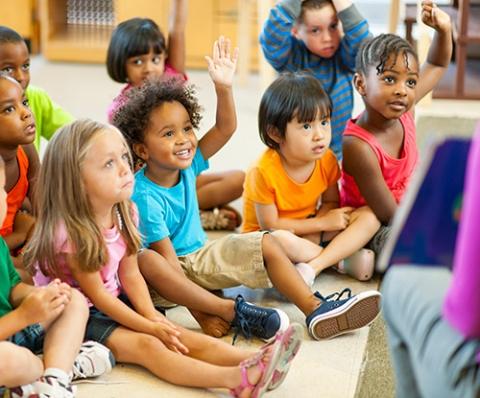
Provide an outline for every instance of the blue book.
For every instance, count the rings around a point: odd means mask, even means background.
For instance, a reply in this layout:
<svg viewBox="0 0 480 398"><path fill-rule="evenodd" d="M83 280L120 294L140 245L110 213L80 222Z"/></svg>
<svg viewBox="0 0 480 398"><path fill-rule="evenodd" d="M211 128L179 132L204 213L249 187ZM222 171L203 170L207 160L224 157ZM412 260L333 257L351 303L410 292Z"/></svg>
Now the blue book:
<svg viewBox="0 0 480 398"><path fill-rule="evenodd" d="M392 221L392 231L377 262L378 270L384 272L391 264L412 264L437 266L441 265L452 267L457 233L460 217L466 167L471 140L466 138L448 138L432 143L427 151L426 157L419 165Z"/></svg>

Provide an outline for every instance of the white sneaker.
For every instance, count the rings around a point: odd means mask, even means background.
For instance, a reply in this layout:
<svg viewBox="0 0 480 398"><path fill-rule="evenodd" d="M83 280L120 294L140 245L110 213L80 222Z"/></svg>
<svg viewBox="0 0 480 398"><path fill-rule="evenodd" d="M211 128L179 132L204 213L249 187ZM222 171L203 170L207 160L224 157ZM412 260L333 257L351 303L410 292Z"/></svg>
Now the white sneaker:
<svg viewBox="0 0 480 398"><path fill-rule="evenodd" d="M96 377L110 372L115 364L115 360L111 351L106 347L99 343L92 341L87 341L81 345L79 353L74 362L72 370L73 374L73 380L94 377Z"/></svg>
<svg viewBox="0 0 480 398"><path fill-rule="evenodd" d="M65 385L53 376L42 376L41 378L33 383L10 389L11 398L28 398L32 397L39 398L75 398L76 387L69 385Z"/></svg>

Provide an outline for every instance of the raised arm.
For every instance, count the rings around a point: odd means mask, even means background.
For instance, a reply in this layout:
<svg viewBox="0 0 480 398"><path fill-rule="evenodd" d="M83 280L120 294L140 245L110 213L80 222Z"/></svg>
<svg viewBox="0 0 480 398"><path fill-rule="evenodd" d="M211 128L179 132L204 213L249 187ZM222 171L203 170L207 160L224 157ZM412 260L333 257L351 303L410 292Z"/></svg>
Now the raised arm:
<svg viewBox="0 0 480 398"><path fill-rule="evenodd" d="M237 124L236 113L232 89L233 80L236 68L238 53L238 48L235 48L231 56L231 45L230 41L222 36L214 43L213 50L213 58L206 57L208 64L208 70L211 78L214 84L217 98L216 123L199 141L199 147L204 158L208 159L212 156L226 144L236 130Z"/></svg>
<svg viewBox="0 0 480 398"><path fill-rule="evenodd" d="M265 22L263 29L260 35L260 43L265 57L272 67L278 71L282 71L288 63L292 56L296 45L291 33L292 28L295 26L296 20L300 13L301 7L301 0L282 0L271 10L269 16Z"/></svg>
<svg viewBox="0 0 480 398"><path fill-rule="evenodd" d="M431 27L435 30L434 38L429 50L426 62L422 66L416 91L416 102L418 102L434 88L446 71L450 62L452 53L452 27L450 17L443 11L436 6L432 1L422 1L422 21L427 25Z"/></svg>
<svg viewBox="0 0 480 398"><path fill-rule="evenodd" d="M344 33L339 50L341 58L345 66L349 68L353 72L355 68L355 62L356 56L364 40L371 36L367 20L362 16L354 4L349 0L332 0L337 13L338 17L342 24Z"/></svg>
<svg viewBox="0 0 480 398"><path fill-rule="evenodd" d="M185 55L186 51L185 36L185 31L187 20L188 0L174 0L172 3L172 12L170 20L168 43L168 62L177 72L184 74L185 72Z"/></svg>

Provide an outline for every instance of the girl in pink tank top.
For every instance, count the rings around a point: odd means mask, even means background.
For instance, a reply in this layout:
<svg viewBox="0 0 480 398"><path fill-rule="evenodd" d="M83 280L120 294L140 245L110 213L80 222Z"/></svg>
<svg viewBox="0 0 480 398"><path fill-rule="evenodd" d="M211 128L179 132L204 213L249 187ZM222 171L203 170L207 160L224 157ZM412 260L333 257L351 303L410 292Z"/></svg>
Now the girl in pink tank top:
<svg viewBox="0 0 480 398"><path fill-rule="evenodd" d="M343 152L343 168L341 182L341 194L342 206L358 207L367 204L383 224L389 223L405 191L418 159L415 135L413 105L430 92L440 79L448 66L452 52L451 25L449 16L430 2L424 2L422 6L422 20L436 31L425 65L420 68L416 51L403 39L393 34L382 34L365 43L357 55L354 83L356 89L363 98L365 109L357 118L349 122L344 133Z"/></svg>

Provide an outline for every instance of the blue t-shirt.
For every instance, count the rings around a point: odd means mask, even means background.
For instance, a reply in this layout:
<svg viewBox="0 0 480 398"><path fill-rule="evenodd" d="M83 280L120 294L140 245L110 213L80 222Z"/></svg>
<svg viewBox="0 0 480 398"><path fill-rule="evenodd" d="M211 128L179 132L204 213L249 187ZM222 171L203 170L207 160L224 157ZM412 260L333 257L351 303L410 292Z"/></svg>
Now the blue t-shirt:
<svg viewBox="0 0 480 398"><path fill-rule="evenodd" d="M140 231L144 238L143 243L145 247L169 237L175 249L177 256L187 255L201 248L205 244L206 236L201 224L196 189L196 176L209 167L208 161L203 158L201 152L198 148L191 166L184 170L180 170L180 176L179 181L175 186L168 188L160 186L146 177L143 169L136 173L134 192L132 198L138 207L140 223Z"/></svg>

